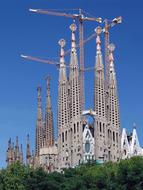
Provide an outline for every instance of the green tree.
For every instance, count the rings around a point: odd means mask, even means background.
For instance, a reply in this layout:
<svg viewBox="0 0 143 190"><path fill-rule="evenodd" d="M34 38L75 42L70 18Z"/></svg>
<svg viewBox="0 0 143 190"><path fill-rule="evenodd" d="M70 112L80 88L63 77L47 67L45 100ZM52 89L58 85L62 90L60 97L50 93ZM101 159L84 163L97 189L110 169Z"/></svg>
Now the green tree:
<svg viewBox="0 0 143 190"><path fill-rule="evenodd" d="M25 186L24 181L25 174L24 173L25 167L23 166L19 163L14 163L16 164L13 164L7 168L8 169L2 171L1 181L2 189L0 190L25 190Z"/></svg>
<svg viewBox="0 0 143 190"><path fill-rule="evenodd" d="M62 173L54 172L49 174L45 172L42 168L34 169L24 166L19 163L12 164L12 165L0 171L0 190L143 190L143 157L134 157L134 158L123 160L117 163L112 163L110 162L105 164L99 165L93 163L83 164L76 168L71 168L64 170L63 175Z"/></svg>

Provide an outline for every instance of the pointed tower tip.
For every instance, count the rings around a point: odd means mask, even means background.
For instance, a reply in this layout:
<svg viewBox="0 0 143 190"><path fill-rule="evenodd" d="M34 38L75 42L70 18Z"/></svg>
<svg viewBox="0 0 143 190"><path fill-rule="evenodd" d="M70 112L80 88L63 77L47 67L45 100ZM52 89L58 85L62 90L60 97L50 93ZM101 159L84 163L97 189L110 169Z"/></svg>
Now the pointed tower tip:
<svg viewBox="0 0 143 190"><path fill-rule="evenodd" d="M37 88L38 93L40 90L41 92L41 87L39 85Z"/></svg>
<svg viewBox="0 0 143 190"><path fill-rule="evenodd" d="M64 56L65 56L64 47L66 43L67 42L63 39L62 39L60 40L59 40L58 44L59 44L61 48L60 51L60 65L61 67L64 63L65 65L65 61Z"/></svg>
<svg viewBox="0 0 143 190"><path fill-rule="evenodd" d="M113 52L115 49L115 45L112 43L108 45L108 48L110 52Z"/></svg>
<svg viewBox="0 0 143 190"><path fill-rule="evenodd" d="M11 137L8 141L8 148L12 147L11 146Z"/></svg>
<svg viewBox="0 0 143 190"><path fill-rule="evenodd" d="M62 48L65 46L66 42L64 39L60 39L58 43Z"/></svg>
<svg viewBox="0 0 143 190"><path fill-rule="evenodd" d="M27 135L27 142L29 142L29 137L30 137L28 133Z"/></svg>
<svg viewBox="0 0 143 190"><path fill-rule="evenodd" d="M109 61L112 62L114 61L113 53L115 49L115 45L112 43L108 45L109 53Z"/></svg>
<svg viewBox="0 0 143 190"><path fill-rule="evenodd" d="M37 89L38 94L38 98L42 97L41 96L41 92L42 90L40 86L38 86ZM39 101L38 100L38 102L39 102Z"/></svg>
<svg viewBox="0 0 143 190"><path fill-rule="evenodd" d="M74 23L70 25L70 30L72 31L71 44L71 51L72 53L76 53L76 45L75 32L77 28L76 24Z"/></svg>
<svg viewBox="0 0 143 190"><path fill-rule="evenodd" d="M47 85L47 87L50 85L51 77L50 75L47 75L45 78Z"/></svg>
<svg viewBox="0 0 143 190"><path fill-rule="evenodd" d="M102 28L98 26L99 27L95 28L96 38L96 54L101 54L101 44L100 35L102 31Z"/></svg>
<svg viewBox="0 0 143 190"><path fill-rule="evenodd" d="M136 123L134 121L133 125L133 129L136 129Z"/></svg>
<svg viewBox="0 0 143 190"><path fill-rule="evenodd" d="M11 144L11 137L8 142Z"/></svg>
<svg viewBox="0 0 143 190"><path fill-rule="evenodd" d="M113 53L115 49L115 45L112 43L108 45L109 52L109 56L110 68L109 66L110 73L112 73L113 77L112 75L113 79L115 79L115 75L114 64L114 58Z"/></svg>
<svg viewBox="0 0 143 190"><path fill-rule="evenodd" d="M95 28L96 35L100 35L102 31L102 29L99 25L97 28Z"/></svg>
<svg viewBox="0 0 143 190"><path fill-rule="evenodd" d="M74 23L70 25L70 30L73 32L75 32L77 28L76 24Z"/></svg>

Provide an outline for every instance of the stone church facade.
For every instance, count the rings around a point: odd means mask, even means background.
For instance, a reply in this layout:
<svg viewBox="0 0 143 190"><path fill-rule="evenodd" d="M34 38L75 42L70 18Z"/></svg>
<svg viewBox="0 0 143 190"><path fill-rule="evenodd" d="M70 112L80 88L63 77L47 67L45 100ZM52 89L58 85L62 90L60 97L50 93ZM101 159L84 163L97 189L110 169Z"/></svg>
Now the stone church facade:
<svg viewBox="0 0 143 190"><path fill-rule="evenodd" d="M93 98L94 102L92 109L82 110L80 88L80 79L79 81L80 71L78 61L76 38L76 26L74 22L70 27L71 33L71 46L69 70L69 76L67 73L67 67L65 63L65 51L64 53L65 40L63 39L59 40L60 50L59 71L58 90L57 111L58 109L57 118L57 129L58 133L56 141L54 138L54 131L53 116L51 95L50 88L50 77L47 77L46 81L47 85L46 104L45 117L43 118L42 108L41 87L37 88L38 95L37 100L38 104L35 141L35 150L32 154L30 150L29 135L27 138L27 143L26 160L27 164L33 167L42 167L48 172L64 170L64 168L75 167L82 163L86 163L90 160L95 160L101 163L111 161L115 162L136 155L142 155L143 153L138 141L136 130L134 128L131 140L127 137L126 130L121 131L120 122L119 104L115 66L114 55L115 46L111 43L108 48L108 69L104 66L101 46L102 46L100 37L101 33L101 28L97 27L95 31L96 33L96 54L94 70L94 92L93 97L87 97L89 98ZM17 141L15 149L10 140L8 145L7 156L7 163L10 164L18 160L22 163L23 159L22 146L19 150L18 139ZM92 123L88 122L87 117L88 116L92 117L93 121Z"/></svg>

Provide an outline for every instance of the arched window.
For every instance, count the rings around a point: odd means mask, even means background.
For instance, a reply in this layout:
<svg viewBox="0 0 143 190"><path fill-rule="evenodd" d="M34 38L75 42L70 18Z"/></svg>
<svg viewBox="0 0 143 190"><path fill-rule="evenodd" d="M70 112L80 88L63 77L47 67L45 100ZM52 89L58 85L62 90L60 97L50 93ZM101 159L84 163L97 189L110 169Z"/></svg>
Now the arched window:
<svg viewBox="0 0 143 190"><path fill-rule="evenodd" d="M105 133L105 124L103 122L103 133Z"/></svg>
<svg viewBox="0 0 143 190"><path fill-rule="evenodd" d="M62 141L64 144L64 133L62 131Z"/></svg>
<svg viewBox="0 0 143 190"><path fill-rule="evenodd" d="M115 132L113 132L113 141L115 141Z"/></svg>
<svg viewBox="0 0 143 190"><path fill-rule="evenodd" d="M74 135L76 132L76 125L74 123Z"/></svg>
<svg viewBox="0 0 143 190"><path fill-rule="evenodd" d="M102 132L101 121L99 124L100 128L100 132Z"/></svg>
<svg viewBox="0 0 143 190"><path fill-rule="evenodd" d="M79 132L79 122L77 122L77 132Z"/></svg>
<svg viewBox="0 0 143 190"><path fill-rule="evenodd" d="M65 139L67 142L67 130L65 133Z"/></svg>

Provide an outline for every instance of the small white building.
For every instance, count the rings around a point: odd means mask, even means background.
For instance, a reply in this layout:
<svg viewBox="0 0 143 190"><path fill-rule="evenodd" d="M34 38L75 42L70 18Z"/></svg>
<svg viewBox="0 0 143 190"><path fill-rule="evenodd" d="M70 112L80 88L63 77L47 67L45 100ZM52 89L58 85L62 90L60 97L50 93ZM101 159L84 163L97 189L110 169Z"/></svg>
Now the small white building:
<svg viewBox="0 0 143 190"><path fill-rule="evenodd" d="M134 156L143 156L143 148L141 147L139 142L137 133L135 125L134 124L133 132L129 135L128 136L126 130L124 127L122 131L121 142L121 158L124 159L130 158Z"/></svg>

